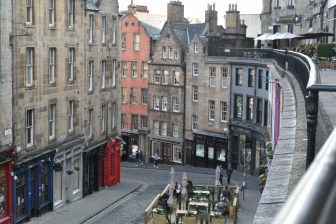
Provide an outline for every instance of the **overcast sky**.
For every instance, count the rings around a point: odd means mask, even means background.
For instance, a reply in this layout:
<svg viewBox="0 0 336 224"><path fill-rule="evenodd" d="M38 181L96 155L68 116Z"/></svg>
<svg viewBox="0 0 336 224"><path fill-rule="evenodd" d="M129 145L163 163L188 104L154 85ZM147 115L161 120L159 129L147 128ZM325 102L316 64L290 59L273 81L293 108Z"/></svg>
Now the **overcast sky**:
<svg viewBox="0 0 336 224"><path fill-rule="evenodd" d="M228 4L237 4L237 9L242 14L261 14L262 0L179 0L183 3L185 11L185 18L198 18L202 21L204 21L204 13L208 6L206 5L216 3L216 9L218 12L218 23L223 25L223 17L225 13L229 8ZM167 7L167 3L171 0L133 0L133 3L137 5L144 5L148 6L150 13L157 14L161 14L166 15ZM122 11L127 9L127 7L131 2L131 0L119 0L119 9Z"/></svg>

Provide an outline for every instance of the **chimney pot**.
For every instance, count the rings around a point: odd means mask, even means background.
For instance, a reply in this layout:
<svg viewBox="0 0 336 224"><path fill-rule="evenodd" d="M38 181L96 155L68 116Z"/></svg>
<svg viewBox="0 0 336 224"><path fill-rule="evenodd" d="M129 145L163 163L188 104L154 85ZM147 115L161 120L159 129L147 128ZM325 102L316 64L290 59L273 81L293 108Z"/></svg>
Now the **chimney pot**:
<svg viewBox="0 0 336 224"><path fill-rule="evenodd" d="M215 12L215 3L213 3L213 9Z"/></svg>
<svg viewBox="0 0 336 224"><path fill-rule="evenodd" d="M235 10L233 11L237 11L237 4L235 4Z"/></svg>

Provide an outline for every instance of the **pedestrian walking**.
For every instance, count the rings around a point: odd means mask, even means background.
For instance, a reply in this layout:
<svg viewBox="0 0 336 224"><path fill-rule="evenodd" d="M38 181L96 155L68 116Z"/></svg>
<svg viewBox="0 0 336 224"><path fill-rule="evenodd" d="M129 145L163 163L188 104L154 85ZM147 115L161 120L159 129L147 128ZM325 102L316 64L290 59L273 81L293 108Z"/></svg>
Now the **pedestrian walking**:
<svg viewBox="0 0 336 224"><path fill-rule="evenodd" d="M157 168L158 168L158 160L160 159L157 153L156 152L153 158L154 160L154 167Z"/></svg>
<svg viewBox="0 0 336 224"><path fill-rule="evenodd" d="M136 166L135 164L136 168L139 164L140 162L140 154L138 149L135 154Z"/></svg>
<svg viewBox="0 0 336 224"><path fill-rule="evenodd" d="M142 152L143 151L139 150L139 165L143 165L144 164L143 161L142 156Z"/></svg>
<svg viewBox="0 0 336 224"><path fill-rule="evenodd" d="M220 166L220 177L219 182L220 180L220 185L223 185L223 182L224 170L221 164Z"/></svg>
<svg viewBox="0 0 336 224"><path fill-rule="evenodd" d="M233 170L231 164L229 164L226 170L227 180L227 184L230 184L231 174L232 176Z"/></svg>

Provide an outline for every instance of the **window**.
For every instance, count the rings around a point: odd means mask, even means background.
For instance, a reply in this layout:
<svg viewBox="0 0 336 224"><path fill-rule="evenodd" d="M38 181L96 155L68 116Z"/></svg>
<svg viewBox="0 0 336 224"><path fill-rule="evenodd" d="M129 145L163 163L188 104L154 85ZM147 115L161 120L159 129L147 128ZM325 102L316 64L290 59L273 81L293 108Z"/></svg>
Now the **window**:
<svg viewBox="0 0 336 224"><path fill-rule="evenodd" d="M49 140L51 140L55 139L56 135L56 108L56 104L50 104L49 107Z"/></svg>
<svg viewBox="0 0 336 224"><path fill-rule="evenodd" d="M161 135L163 136L167 136L167 122L162 122L161 125Z"/></svg>
<svg viewBox="0 0 336 224"><path fill-rule="evenodd" d="M26 0L26 23L27 25L31 25L35 22L33 21L34 19L34 0Z"/></svg>
<svg viewBox="0 0 336 224"><path fill-rule="evenodd" d="M160 110L160 97L158 96L153 96L153 109L156 110Z"/></svg>
<svg viewBox="0 0 336 224"><path fill-rule="evenodd" d="M159 121L154 121L153 124L153 133L157 135L159 135L160 129L160 125Z"/></svg>
<svg viewBox="0 0 336 224"><path fill-rule="evenodd" d="M288 6L294 6L294 0L288 0Z"/></svg>
<svg viewBox="0 0 336 224"><path fill-rule="evenodd" d="M264 102L264 126L267 127L268 123L268 102L266 99Z"/></svg>
<svg viewBox="0 0 336 224"><path fill-rule="evenodd" d="M56 54L56 48L49 48L49 71L48 69L49 77L49 84L51 84L55 83L55 64L56 58L55 60Z"/></svg>
<svg viewBox="0 0 336 224"><path fill-rule="evenodd" d="M141 92L141 102L143 105L147 105L147 101L148 93L147 89L143 89L142 87Z"/></svg>
<svg viewBox="0 0 336 224"><path fill-rule="evenodd" d="M162 78L161 82L162 80L162 84L167 85L169 81L169 71L168 70L164 70L163 73Z"/></svg>
<svg viewBox="0 0 336 224"><path fill-rule="evenodd" d="M209 86L211 87L215 87L216 83L216 68L214 67L209 67Z"/></svg>
<svg viewBox="0 0 336 224"><path fill-rule="evenodd" d="M88 37L89 43L93 43L94 39L94 16L93 14L89 14L88 30Z"/></svg>
<svg viewBox="0 0 336 224"><path fill-rule="evenodd" d="M162 147L161 146L162 150L162 159L164 160L171 161L171 145L172 144L163 142L161 143Z"/></svg>
<svg viewBox="0 0 336 224"><path fill-rule="evenodd" d="M49 16L49 26L51 27L55 27L55 1L53 0L49 0L48 9L49 7L48 14L49 12L48 18Z"/></svg>
<svg viewBox="0 0 336 224"><path fill-rule="evenodd" d="M261 124L262 120L262 105L263 107L262 103L262 99L260 98L258 98L257 101L257 118L256 123Z"/></svg>
<svg viewBox="0 0 336 224"><path fill-rule="evenodd" d="M198 102L198 87L196 86L192 86L192 98L193 102Z"/></svg>
<svg viewBox="0 0 336 224"><path fill-rule="evenodd" d="M162 49L162 58L165 59L167 58L167 51L165 46L163 46Z"/></svg>
<svg viewBox="0 0 336 224"><path fill-rule="evenodd" d="M80 189L81 184L80 179L80 173L81 173L80 169L79 169L81 165L80 166L81 162L80 164L80 158L76 158L75 160L74 158L73 165L73 171L74 171L72 179L73 192L78 192Z"/></svg>
<svg viewBox="0 0 336 224"><path fill-rule="evenodd" d="M117 110L117 105L114 101L112 104L112 120L111 118L112 122L112 129L115 129L116 128L116 124Z"/></svg>
<svg viewBox="0 0 336 224"><path fill-rule="evenodd" d="M227 82L228 73L227 75L227 69L226 67L222 67L221 70L221 84L222 88L226 88L228 83Z"/></svg>
<svg viewBox="0 0 336 224"><path fill-rule="evenodd" d="M173 137L178 138L179 136L179 125L177 124L172 124L172 129Z"/></svg>
<svg viewBox="0 0 336 224"><path fill-rule="evenodd" d="M138 33L134 33L133 36L133 51L140 51L140 34Z"/></svg>
<svg viewBox="0 0 336 224"><path fill-rule="evenodd" d="M154 81L155 84L160 84L161 82L161 71L159 70L155 70Z"/></svg>
<svg viewBox="0 0 336 224"><path fill-rule="evenodd" d="M241 68L236 68L236 81L235 79L236 86L242 86L243 78L243 69Z"/></svg>
<svg viewBox="0 0 336 224"><path fill-rule="evenodd" d="M179 145L173 145L173 161L178 163L182 163L182 147Z"/></svg>
<svg viewBox="0 0 336 224"><path fill-rule="evenodd" d="M147 128L148 126L148 117L144 116L141 116L141 128Z"/></svg>
<svg viewBox="0 0 336 224"><path fill-rule="evenodd" d="M132 115L132 119L131 117L132 120L131 127L133 130L138 129L138 115Z"/></svg>
<svg viewBox="0 0 336 224"><path fill-rule="evenodd" d="M68 0L68 26L69 28L73 28L75 23L75 15L74 11L75 7L75 0Z"/></svg>
<svg viewBox="0 0 336 224"><path fill-rule="evenodd" d="M253 87L254 85L254 78L255 74L254 73L254 69L249 69L248 72L248 87Z"/></svg>
<svg viewBox="0 0 336 224"><path fill-rule="evenodd" d="M196 115L192 115L192 130L198 129L198 116Z"/></svg>
<svg viewBox="0 0 336 224"><path fill-rule="evenodd" d="M263 70L259 70L258 73L258 89L262 89L263 74Z"/></svg>
<svg viewBox="0 0 336 224"><path fill-rule="evenodd" d="M27 140L26 141L27 147L29 147L33 146L34 140L34 109L31 109L26 111L26 136Z"/></svg>
<svg viewBox="0 0 336 224"><path fill-rule="evenodd" d="M241 119L242 117L242 96L238 95L235 95L234 98L234 118L236 118Z"/></svg>
<svg viewBox="0 0 336 224"><path fill-rule="evenodd" d="M73 133L74 131L74 100L69 100L68 111L68 133Z"/></svg>
<svg viewBox="0 0 336 224"><path fill-rule="evenodd" d="M215 118L215 101L210 100L209 103L209 113L208 111L209 115L209 120L212 120L212 122Z"/></svg>
<svg viewBox="0 0 336 224"><path fill-rule="evenodd" d="M204 152L205 152L204 148L205 148L203 144L196 144L196 156L199 157L204 157Z"/></svg>
<svg viewBox="0 0 336 224"><path fill-rule="evenodd" d="M175 50L174 53L174 58L177 59L179 58L179 54L177 50Z"/></svg>
<svg viewBox="0 0 336 224"><path fill-rule="evenodd" d="M93 73L94 72L93 68L94 70L93 65L93 61L89 61L89 65L88 78L88 90L89 92L93 91Z"/></svg>
<svg viewBox="0 0 336 224"><path fill-rule="evenodd" d="M161 97L161 101L162 111L167 111L168 107L168 102L167 97Z"/></svg>
<svg viewBox="0 0 336 224"><path fill-rule="evenodd" d="M101 27L101 42L102 44L106 44L106 16L102 16Z"/></svg>
<svg viewBox="0 0 336 224"><path fill-rule="evenodd" d="M133 78L137 77L137 61L132 61L131 64L131 77Z"/></svg>
<svg viewBox="0 0 336 224"><path fill-rule="evenodd" d="M112 87L115 87L116 85L116 81L117 69L116 65L117 67L117 61L118 60L114 59L112 61Z"/></svg>
<svg viewBox="0 0 336 224"><path fill-rule="evenodd" d="M168 47L168 57L169 59L173 59L173 49L170 47Z"/></svg>
<svg viewBox="0 0 336 224"><path fill-rule="evenodd" d="M280 7L280 0L275 0L275 7Z"/></svg>
<svg viewBox="0 0 336 224"><path fill-rule="evenodd" d="M112 44L116 44L117 32L117 24L116 19L114 16L112 19Z"/></svg>
<svg viewBox="0 0 336 224"><path fill-rule="evenodd" d="M160 142L156 141L153 141L152 146L152 155L156 155L160 156L160 144L161 146Z"/></svg>
<svg viewBox="0 0 336 224"><path fill-rule="evenodd" d="M227 120L227 102L223 101L221 103L221 122L226 122Z"/></svg>
<svg viewBox="0 0 336 224"><path fill-rule="evenodd" d="M121 127L122 129L127 128L127 115L125 114L121 114Z"/></svg>
<svg viewBox="0 0 336 224"><path fill-rule="evenodd" d="M193 63L192 66L192 72L193 76L198 76L199 72L199 68L198 63Z"/></svg>
<svg viewBox="0 0 336 224"><path fill-rule="evenodd" d="M75 52L75 48L71 48L73 47L69 48L68 55L69 59L68 60L68 81L71 82L74 80L74 60Z"/></svg>
<svg viewBox="0 0 336 224"><path fill-rule="evenodd" d="M148 77L148 63L144 61L142 63L142 78L147 79Z"/></svg>
<svg viewBox="0 0 336 224"><path fill-rule="evenodd" d="M246 120L249 121L253 121L253 113L254 101L253 97L247 97L247 101L246 104L247 102L246 109L247 107L246 114Z"/></svg>
<svg viewBox="0 0 336 224"><path fill-rule="evenodd" d="M106 126L107 116L107 109L106 105L102 105L101 108L101 132L103 135L106 131L106 128L107 124Z"/></svg>
<svg viewBox="0 0 336 224"><path fill-rule="evenodd" d="M199 52L198 43L194 43L194 53L198 53Z"/></svg>
<svg viewBox="0 0 336 224"><path fill-rule="evenodd" d="M101 88L104 89L106 88L106 60L102 60L104 61L101 61Z"/></svg>
<svg viewBox="0 0 336 224"><path fill-rule="evenodd" d="M129 89L131 90L130 96L131 100L130 98L131 104L137 104L137 90L138 89L134 88Z"/></svg>
<svg viewBox="0 0 336 224"><path fill-rule="evenodd" d="M93 136L93 110L92 108L88 110L88 138L92 138Z"/></svg>
<svg viewBox="0 0 336 224"><path fill-rule="evenodd" d="M265 76L265 81L266 79L265 84L265 90L268 91L269 89L269 83L270 77L269 76L269 72L267 69Z"/></svg>
<svg viewBox="0 0 336 224"><path fill-rule="evenodd" d="M173 71L174 85L179 85L180 83L180 73L177 71Z"/></svg>
<svg viewBox="0 0 336 224"><path fill-rule="evenodd" d="M172 98L173 108L173 112L179 112L179 98L178 97L174 97Z"/></svg>
<svg viewBox="0 0 336 224"><path fill-rule="evenodd" d="M123 87L121 87L121 93L122 91L121 99L121 103L127 103L127 88Z"/></svg>
<svg viewBox="0 0 336 224"><path fill-rule="evenodd" d="M26 192L26 177L25 173L23 173L18 175L17 174L16 189L16 196L17 200L15 200L16 206L16 217L19 219L23 218L25 216L26 212L26 197L27 199ZM62 173L60 172L54 172L57 173ZM6 181L3 183L7 183Z"/></svg>
<svg viewBox="0 0 336 224"><path fill-rule="evenodd" d="M121 49L124 50L126 49L126 33L123 32L121 35Z"/></svg>
<svg viewBox="0 0 336 224"><path fill-rule="evenodd" d="M125 77L127 76L128 70L128 65L127 61L123 61L121 62L122 66L122 76Z"/></svg>
<svg viewBox="0 0 336 224"><path fill-rule="evenodd" d="M26 86L33 86L33 82L34 66L34 49L32 48L27 48L26 53Z"/></svg>

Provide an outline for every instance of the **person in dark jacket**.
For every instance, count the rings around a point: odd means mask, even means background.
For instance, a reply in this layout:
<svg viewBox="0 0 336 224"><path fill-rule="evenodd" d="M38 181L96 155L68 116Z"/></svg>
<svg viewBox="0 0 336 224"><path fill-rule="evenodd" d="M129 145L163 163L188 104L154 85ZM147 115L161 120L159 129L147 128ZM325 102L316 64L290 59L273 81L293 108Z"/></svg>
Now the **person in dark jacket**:
<svg viewBox="0 0 336 224"><path fill-rule="evenodd" d="M229 164L226 171L227 179L227 184L230 184L231 174L232 176L233 170L231 164Z"/></svg>

